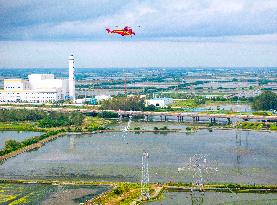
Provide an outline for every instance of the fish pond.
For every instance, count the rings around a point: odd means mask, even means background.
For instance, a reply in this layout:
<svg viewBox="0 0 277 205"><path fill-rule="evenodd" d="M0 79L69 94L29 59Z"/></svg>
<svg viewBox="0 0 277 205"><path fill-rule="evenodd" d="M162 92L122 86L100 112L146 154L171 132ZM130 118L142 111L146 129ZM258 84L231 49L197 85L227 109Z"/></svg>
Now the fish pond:
<svg viewBox="0 0 277 205"><path fill-rule="evenodd" d="M14 140L21 141L29 137L39 136L44 133L39 132L35 132L19 131L0 131L0 148L1 150L4 146L5 145L5 141L10 140Z"/></svg>
<svg viewBox="0 0 277 205"><path fill-rule="evenodd" d="M126 181L139 182L141 175L141 156L144 151L149 152L149 166L150 182L192 182L192 174L188 169L178 173L178 168L184 166L194 154L206 154L207 162L218 168L218 172L206 174L204 183L210 183L214 182L221 183L270 184L277 184L277 137L276 132L267 132L224 130L199 130L192 133L179 132L157 133L149 132L145 133L117 132L113 132L90 134L68 134L53 141L48 143L39 149L21 154L6 161L0 165L0 175L2 178L39 179L76 179L100 181Z"/></svg>
<svg viewBox="0 0 277 205"><path fill-rule="evenodd" d="M144 205L184 205L182 204L191 205L197 204L206 205L213 205L217 204L224 205L222 204L231 205L229 204L236 205L262 205L266 204L269 205L273 205L277 204L277 193L237 193L215 192L201 192L203 193L195 192L194 193L188 192L165 192L164 197L160 200L152 202L146 203Z"/></svg>

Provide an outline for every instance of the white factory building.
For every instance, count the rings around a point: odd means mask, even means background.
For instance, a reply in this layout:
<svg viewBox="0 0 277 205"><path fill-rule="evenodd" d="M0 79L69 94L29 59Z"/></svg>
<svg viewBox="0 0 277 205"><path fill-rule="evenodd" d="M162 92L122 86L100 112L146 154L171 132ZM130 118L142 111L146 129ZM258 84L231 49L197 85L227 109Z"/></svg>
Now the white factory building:
<svg viewBox="0 0 277 205"><path fill-rule="evenodd" d="M32 74L28 76L28 80L18 79L4 79L4 89L0 91L0 102L21 102L40 103L53 102L67 99L71 99L75 102L75 86L74 69L75 71L74 64L74 58L72 54L69 58L69 79L55 79L55 76L52 74Z"/></svg>
<svg viewBox="0 0 277 205"><path fill-rule="evenodd" d="M167 107L173 103L173 99L171 98L154 98L152 99L146 100L145 103L146 101L146 106L155 105L153 106L161 108L165 108Z"/></svg>

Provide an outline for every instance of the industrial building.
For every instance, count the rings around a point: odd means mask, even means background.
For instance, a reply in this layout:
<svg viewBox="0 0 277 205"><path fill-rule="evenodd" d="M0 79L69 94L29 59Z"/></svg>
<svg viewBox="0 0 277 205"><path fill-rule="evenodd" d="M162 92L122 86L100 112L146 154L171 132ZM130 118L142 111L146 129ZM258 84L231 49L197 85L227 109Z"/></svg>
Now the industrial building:
<svg viewBox="0 0 277 205"><path fill-rule="evenodd" d="M53 102L68 99L72 99L73 103L75 100L75 78L74 58L72 54L68 59L69 63L69 79L56 79L53 74L32 74L28 76L28 80L18 79L4 79L4 89L0 91L0 102L8 102L6 103L15 102L43 103L49 102Z"/></svg>
<svg viewBox="0 0 277 205"><path fill-rule="evenodd" d="M147 100L146 101L146 106L153 105L156 107L163 108L169 107L168 106L173 103L173 99L171 98L155 98Z"/></svg>

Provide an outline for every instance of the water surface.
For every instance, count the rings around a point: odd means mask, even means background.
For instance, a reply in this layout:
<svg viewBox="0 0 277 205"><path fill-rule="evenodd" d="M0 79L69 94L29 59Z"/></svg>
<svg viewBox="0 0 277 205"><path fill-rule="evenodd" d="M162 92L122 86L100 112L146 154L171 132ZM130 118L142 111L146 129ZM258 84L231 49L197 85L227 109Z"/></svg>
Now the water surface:
<svg viewBox="0 0 277 205"><path fill-rule="evenodd" d="M180 172L176 171L179 167L183 167L194 154L208 154L207 158L210 165L218 167L218 172L214 173L210 173L205 176L205 182L233 182L253 184L256 183L277 184L277 137L276 133L264 132L242 131L228 130L214 130L212 133L207 130L200 130L195 133L188 134L184 133L170 133L166 134L144 133L138 134L129 132L124 139L122 132L74 135L67 135L56 140L48 143L38 150L21 154L4 162L0 167L0 176L7 178L53 178L78 179L114 181L134 181L139 182L141 173L141 156L144 150L150 153L149 163L150 181L155 182L177 181L192 182L192 173L187 170Z"/></svg>
<svg viewBox="0 0 277 205"><path fill-rule="evenodd" d="M145 205L185 205L183 204L190 205L196 204L203 205L209 205L222 204L231 205L229 204L236 205L265 205L263 204L272 205L277 204L277 194L271 193L262 194L252 193L241 193L237 194L235 193L213 192L197 193L197 192L193 194L189 192L165 192L165 198L161 200L153 202L145 203Z"/></svg>
<svg viewBox="0 0 277 205"><path fill-rule="evenodd" d="M2 149L4 147L5 141L12 139L13 140L21 141L29 137L38 136L42 134L41 132L37 132L21 131L0 131L0 149Z"/></svg>

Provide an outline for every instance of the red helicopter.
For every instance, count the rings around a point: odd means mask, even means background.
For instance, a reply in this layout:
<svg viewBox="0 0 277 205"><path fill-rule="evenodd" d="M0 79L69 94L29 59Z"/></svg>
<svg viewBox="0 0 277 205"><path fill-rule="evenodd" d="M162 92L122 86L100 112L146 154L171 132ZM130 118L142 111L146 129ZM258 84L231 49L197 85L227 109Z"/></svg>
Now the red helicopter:
<svg viewBox="0 0 277 205"><path fill-rule="evenodd" d="M135 35L135 32L133 32L132 28L128 26L126 26L122 29L119 29L111 30L108 28L106 28L106 30L108 33L113 34L113 33L118 34L122 36L130 36Z"/></svg>

